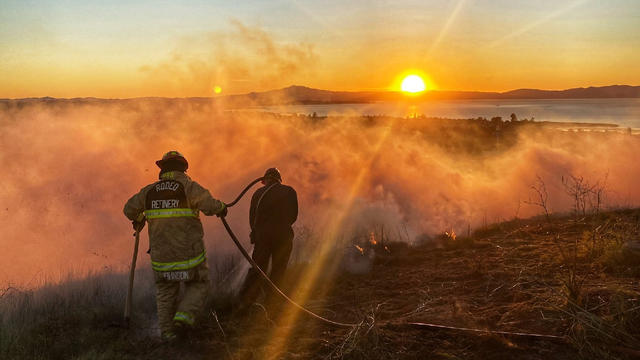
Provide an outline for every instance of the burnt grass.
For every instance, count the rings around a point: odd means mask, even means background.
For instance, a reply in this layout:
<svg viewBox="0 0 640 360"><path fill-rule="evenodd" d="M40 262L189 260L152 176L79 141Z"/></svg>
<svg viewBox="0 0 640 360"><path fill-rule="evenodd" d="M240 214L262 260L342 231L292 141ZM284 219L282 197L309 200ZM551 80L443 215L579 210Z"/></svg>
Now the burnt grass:
<svg viewBox="0 0 640 360"><path fill-rule="evenodd" d="M341 328L325 324L281 305L253 306L243 316L230 311L231 298L214 297L209 312L196 330L171 344L163 344L158 339L153 319L155 303L151 292L136 301L136 312L131 329L118 328L123 294L92 290L94 302L72 307L73 300L65 299L64 311L59 311L55 301L44 310L22 302L13 311L41 312L11 338L8 329L0 330L0 357L4 359L176 359L453 359L633 359L640 355L640 252L635 247L640 239L640 209L615 211L594 215L525 219L492 225L465 238L440 237L412 246L392 242L368 249L377 252L370 272L358 275L338 271L332 276L325 274L315 286L305 286L311 291L307 307L330 319L358 324L357 328ZM410 324L416 322L478 329L557 335L562 339L552 339L425 327ZM301 265L291 268L289 283L296 283L296 276L305 270ZM2 326L11 325L4 313ZM113 302L99 300L111 295ZM294 299L300 295L292 291Z"/></svg>

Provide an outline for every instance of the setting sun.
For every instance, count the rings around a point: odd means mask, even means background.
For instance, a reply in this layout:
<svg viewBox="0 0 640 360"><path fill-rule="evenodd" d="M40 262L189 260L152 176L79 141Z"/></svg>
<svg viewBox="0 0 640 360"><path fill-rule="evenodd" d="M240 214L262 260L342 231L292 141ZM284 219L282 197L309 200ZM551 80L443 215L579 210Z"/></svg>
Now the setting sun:
<svg viewBox="0 0 640 360"><path fill-rule="evenodd" d="M401 90L405 92L414 93L425 91L426 87L424 81L420 76L413 74L414 75L409 75L405 77L402 81L401 86Z"/></svg>

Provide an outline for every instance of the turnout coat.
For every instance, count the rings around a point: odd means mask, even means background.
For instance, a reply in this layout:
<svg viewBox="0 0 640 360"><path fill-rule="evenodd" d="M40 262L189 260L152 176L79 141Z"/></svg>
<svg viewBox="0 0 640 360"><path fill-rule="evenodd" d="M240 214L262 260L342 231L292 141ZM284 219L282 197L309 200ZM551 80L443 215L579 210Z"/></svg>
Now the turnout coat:
<svg viewBox="0 0 640 360"><path fill-rule="evenodd" d="M224 210L225 204L211 196L210 192L181 171L169 171L161 174L159 181L146 186L128 200L123 210L126 217L134 221L143 213L148 222L148 227L152 268L157 272L187 270L195 267L206 261L206 257L203 236L203 228L199 216L200 211L208 216L217 214Z"/></svg>

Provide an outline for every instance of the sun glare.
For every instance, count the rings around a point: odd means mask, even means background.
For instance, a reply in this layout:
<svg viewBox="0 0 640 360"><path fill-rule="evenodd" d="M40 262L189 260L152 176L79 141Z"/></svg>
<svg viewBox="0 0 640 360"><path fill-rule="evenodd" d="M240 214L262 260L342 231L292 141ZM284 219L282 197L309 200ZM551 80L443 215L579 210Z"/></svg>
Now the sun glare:
<svg viewBox="0 0 640 360"><path fill-rule="evenodd" d="M422 78L417 75L413 74L405 77L402 81L401 86L401 90L405 92L412 93L417 93L425 91L426 87L424 82Z"/></svg>

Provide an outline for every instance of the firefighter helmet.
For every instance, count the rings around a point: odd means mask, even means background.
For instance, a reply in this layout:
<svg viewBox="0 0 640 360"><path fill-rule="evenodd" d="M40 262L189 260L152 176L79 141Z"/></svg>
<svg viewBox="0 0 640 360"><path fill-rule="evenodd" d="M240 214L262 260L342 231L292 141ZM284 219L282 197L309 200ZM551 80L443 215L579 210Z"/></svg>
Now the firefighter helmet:
<svg viewBox="0 0 640 360"><path fill-rule="evenodd" d="M185 157L177 151L173 150L164 154L161 160L156 160L156 165L162 169L167 165L165 164L173 163L177 163L183 165L185 172L188 167L188 163Z"/></svg>
<svg viewBox="0 0 640 360"><path fill-rule="evenodd" d="M270 178L273 179L274 179L280 182L282 182L282 178L280 173L278 169L276 168L270 168L266 170L264 176L262 177L266 180Z"/></svg>

